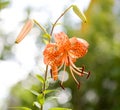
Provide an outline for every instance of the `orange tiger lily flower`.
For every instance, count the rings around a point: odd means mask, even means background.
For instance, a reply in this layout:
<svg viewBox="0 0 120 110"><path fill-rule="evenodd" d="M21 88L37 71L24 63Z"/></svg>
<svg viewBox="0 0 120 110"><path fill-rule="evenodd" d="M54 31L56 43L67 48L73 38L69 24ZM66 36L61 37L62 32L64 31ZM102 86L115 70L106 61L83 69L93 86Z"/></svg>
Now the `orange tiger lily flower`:
<svg viewBox="0 0 120 110"><path fill-rule="evenodd" d="M84 71L84 67L76 67L74 63L77 61L75 60L82 57L87 53L88 49L88 45L89 46L88 42L83 39L79 38L73 37L69 39L67 35L63 32L61 32L59 33L54 35L55 39L55 43L51 43L47 44L47 45L43 53L44 57L44 63L47 65L51 66L51 73L54 80L57 80L58 78L58 71L63 67L65 72L66 68L66 66L69 66L71 74L77 84L79 85L79 83L77 79L75 77L74 73L75 73L80 76L85 76L83 75L87 74L87 79L88 77L90 73L91 72L86 72Z"/></svg>

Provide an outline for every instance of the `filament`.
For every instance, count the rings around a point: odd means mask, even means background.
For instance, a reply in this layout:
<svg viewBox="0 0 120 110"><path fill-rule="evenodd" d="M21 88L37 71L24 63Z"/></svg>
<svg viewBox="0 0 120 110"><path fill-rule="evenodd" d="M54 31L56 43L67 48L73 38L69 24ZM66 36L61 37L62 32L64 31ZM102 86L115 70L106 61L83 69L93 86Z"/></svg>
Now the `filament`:
<svg viewBox="0 0 120 110"><path fill-rule="evenodd" d="M72 76L77 84L79 85L79 83L75 77L71 68L70 66L70 69Z"/></svg>

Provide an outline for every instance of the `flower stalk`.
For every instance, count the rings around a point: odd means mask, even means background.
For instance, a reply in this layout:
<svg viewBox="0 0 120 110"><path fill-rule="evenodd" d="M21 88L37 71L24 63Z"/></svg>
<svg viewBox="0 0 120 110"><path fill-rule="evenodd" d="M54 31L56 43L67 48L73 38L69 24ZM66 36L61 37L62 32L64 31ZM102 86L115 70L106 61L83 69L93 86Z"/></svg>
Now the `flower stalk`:
<svg viewBox="0 0 120 110"><path fill-rule="evenodd" d="M61 19L59 18L62 18L65 14L72 6L72 5L66 9L58 18L54 23L52 27L50 35L52 35L54 28L59 20Z"/></svg>
<svg viewBox="0 0 120 110"><path fill-rule="evenodd" d="M46 28L44 28L34 19L33 18L34 23L45 33L46 33L48 32L44 29Z"/></svg>

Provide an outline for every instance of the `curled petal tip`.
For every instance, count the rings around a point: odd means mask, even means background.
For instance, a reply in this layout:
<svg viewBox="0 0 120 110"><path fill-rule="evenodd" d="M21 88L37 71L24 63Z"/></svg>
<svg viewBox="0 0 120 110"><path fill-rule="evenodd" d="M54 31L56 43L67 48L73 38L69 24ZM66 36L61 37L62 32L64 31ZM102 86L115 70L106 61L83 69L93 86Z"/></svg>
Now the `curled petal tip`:
<svg viewBox="0 0 120 110"><path fill-rule="evenodd" d="M85 40L81 38L77 38L79 42L83 43L85 46L86 47L88 48L89 47L89 43Z"/></svg>

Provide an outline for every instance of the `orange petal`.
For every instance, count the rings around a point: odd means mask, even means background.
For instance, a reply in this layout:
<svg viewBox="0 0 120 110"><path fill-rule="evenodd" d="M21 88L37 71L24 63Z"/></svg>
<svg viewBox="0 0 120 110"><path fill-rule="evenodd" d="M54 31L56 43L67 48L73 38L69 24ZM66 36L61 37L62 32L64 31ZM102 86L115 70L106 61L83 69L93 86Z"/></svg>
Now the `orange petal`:
<svg viewBox="0 0 120 110"><path fill-rule="evenodd" d="M77 38L78 42L81 43L87 48L89 47L89 43L85 40L81 38Z"/></svg>
<svg viewBox="0 0 120 110"><path fill-rule="evenodd" d="M71 49L69 51L69 55L73 58L78 58L82 57L87 53L89 44L88 43L88 42L83 39L79 38L76 38L74 37L70 39L71 45Z"/></svg>
<svg viewBox="0 0 120 110"><path fill-rule="evenodd" d="M34 21L32 20L28 20L27 22L23 27L16 40L15 43L17 43L21 42L30 31L32 28L34 24Z"/></svg>
<svg viewBox="0 0 120 110"><path fill-rule="evenodd" d="M69 40L67 35L63 32L59 32L61 33L58 33L54 35L55 37L55 41L58 45L62 44L68 40Z"/></svg>
<svg viewBox="0 0 120 110"><path fill-rule="evenodd" d="M57 51L57 48L55 43L51 43L47 45L43 53L44 57L44 63L48 65L53 65L51 64L56 63L56 60L59 55L59 51Z"/></svg>
<svg viewBox="0 0 120 110"><path fill-rule="evenodd" d="M57 66L53 66L51 67L52 71L52 76L54 80L57 80L58 78L58 70Z"/></svg>
<svg viewBox="0 0 120 110"><path fill-rule="evenodd" d="M68 36L63 32L59 32L61 33L55 34L55 41L57 45L59 50L63 52L64 52L64 50L68 51L70 48L70 42Z"/></svg>

